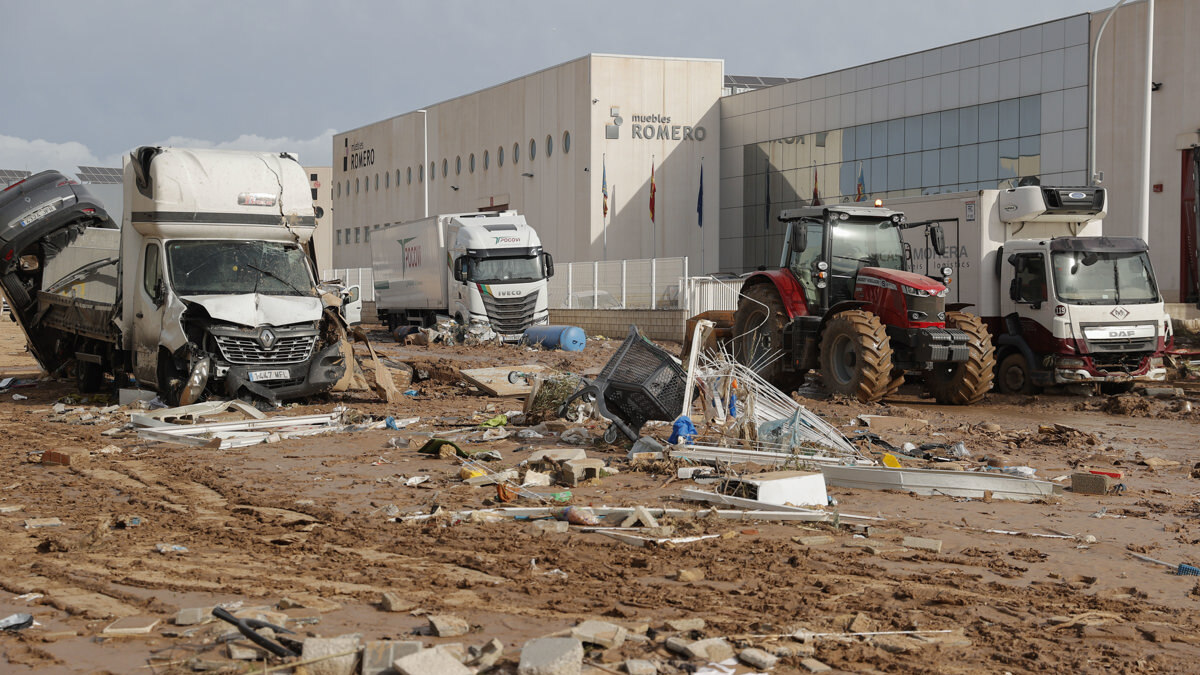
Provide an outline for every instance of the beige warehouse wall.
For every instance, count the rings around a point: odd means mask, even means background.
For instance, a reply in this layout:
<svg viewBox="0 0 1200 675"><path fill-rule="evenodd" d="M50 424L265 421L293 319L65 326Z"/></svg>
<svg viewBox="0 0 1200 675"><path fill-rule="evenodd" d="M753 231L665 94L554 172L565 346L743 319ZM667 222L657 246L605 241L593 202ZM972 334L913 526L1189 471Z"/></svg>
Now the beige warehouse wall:
<svg viewBox="0 0 1200 675"><path fill-rule="evenodd" d="M1152 93L1151 185L1162 184L1162 192L1150 194L1150 253L1161 288L1168 302L1178 301L1180 291L1180 211L1182 166L1181 151L1175 147L1178 135L1200 130L1200 48L1195 41L1200 34L1200 3L1193 0L1156 0L1153 80L1162 83L1160 90ZM1123 6L1111 20L1101 40L1097 64L1097 168L1105 173L1103 185L1110 189L1109 215L1105 220L1105 234L1121 236L1137 235L1138 185L1143 99L1146 2L1134 2ZM1092 44L1107 10L1092 15Z"/></svg>

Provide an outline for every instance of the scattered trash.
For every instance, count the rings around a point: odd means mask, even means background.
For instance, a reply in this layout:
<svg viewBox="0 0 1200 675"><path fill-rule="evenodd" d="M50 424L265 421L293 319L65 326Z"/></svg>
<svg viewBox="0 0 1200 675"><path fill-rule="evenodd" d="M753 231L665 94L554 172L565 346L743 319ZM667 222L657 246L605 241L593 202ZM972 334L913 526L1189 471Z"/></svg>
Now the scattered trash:
<svg viewBox="0 0 1200 675"><path fill-rule="evenodd" d="M1189 564L1183 563L1176 565L1158 560L1136 553L1129 553L1134 557L1140 560L1157 564L1162 565L1175 570L1177 575L1181 575L1200 576L1200 567L1194 566Z"/></svg>
<svg viewBox="0 0 1200 675"><path fill-rule="evenodd" d="M23 526L27 529L34 529L58 527L63 525L62 521L56 517L52 517L48 518L38 518L26 519Z"/></svg>
<svg viewBox="0 0 1200 675"><path fill-rule="evenodd" d="M1049 498L1054 492L1054 483L1032 480L1012 475L981 472L954 471L935 469L896 469L881 467L857 466L844 466L825 464L819 469L824 473L827 485L846 488L905 491L923 495L940 495L978 499L990 498L1004 500L1030 501Z"/></svg>
<svg viewBox="0 0 1200 675"><path fill-rule="evenodd" d="M13 394L12 397L13 400L16 401L28 400L28 397L20 394Z"/></svg>
<svg viewBox="0 0 1200 675"><path fill-rule="evenodd" d="M388 416L385 420L385 425L387 429L396 430L402 429L419 421L419 417L414 417L397 420L393 416Z"/></svg>
<svg viewBox="0 0 1200 675"><path fill-rule="evenodd" d="M404 390L404 395L412 397L415 397L419 395L419 392L415 389L409 389L405 391Z"/></svg>
<svg viewBox="0 0 1200 675"><path fill-rule="evenodd" d="M567 507L562 510L559 518L571 524L576 525L592 526L600 524L600 520L590 507Z"/></svg>
<svg viewBox="0 0 1200 675"><path fill-rule="evenodd" d="M14 632L22 630L33 625L34 619L32 615L27 613L16 613L0 620L0 630Z"/></svg>
<svg viewBox="0 0 1200 675"><path fill-rule="evenodd" d="M184 553L188 552L188 548L182 545L162 543L157 543L154 549L159 553L163 554Z"/></svg>
<svg viewBox="0 0 1200 675"><path fill-rule="evenodd" d="M404 484L407 487L415 487L430 480L430 476L426 475L421 475L419 476L414 476L407 479Z"/></svg>

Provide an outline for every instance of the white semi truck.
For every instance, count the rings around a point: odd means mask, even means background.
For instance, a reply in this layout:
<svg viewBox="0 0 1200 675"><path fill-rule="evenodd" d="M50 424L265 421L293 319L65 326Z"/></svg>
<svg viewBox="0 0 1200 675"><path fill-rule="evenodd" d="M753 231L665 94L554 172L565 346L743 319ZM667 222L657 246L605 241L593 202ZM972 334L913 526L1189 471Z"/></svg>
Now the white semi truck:
<svg viewBox="0 0 1200 675"><path fill-rule="evenodd" d="M140 147L126 158L124 169L124 211L120 228L85 188L55 171L42 172L0 192L0 282L40 366L53 373L74 367L82 391L96 390L109 372L122 387L130 372L141 385L158 391L170 404L189 403L208 395L265 399L274 402L329 391L345 372L337 300L318 291L310 255L305 250L316 224L307 173L289 154Z"/></svg>
<svg viewBox="0 0 1200 675"><path fill-rule="evenodd" d="M1107 385L1105 389L1125 389L1140 381L1161 381L1167 376L1162 357L1172 338L1171 323L1157 285L1145 242L1135 237L1103 237L1103 221L1107 208L1107 190L1098 187L1070 188L1029 185L1008 189L995 189L893 200L887 207L904 211L910 222L939 221L946 235L946 254L938 257L916 228L904 233L914 252L916 271L937 276L947 271L952 278L947 304L973 304L992 334L997 351L996 389L1005 393L1029 393L1053 385Z"/></svg>
<svg viewBox="0 0 1200 675"><path fill-rule="evenodd" d="M394 224L373 233L373 269L376 307L380 321L391 329L403 325L433 326L438 315L448 315L461 324L486 323L506 341L520 340L526 328L548 323L547 280L554 274L553 257L543 250L538 233L515 211L436 215L412 222Z"/></svg>

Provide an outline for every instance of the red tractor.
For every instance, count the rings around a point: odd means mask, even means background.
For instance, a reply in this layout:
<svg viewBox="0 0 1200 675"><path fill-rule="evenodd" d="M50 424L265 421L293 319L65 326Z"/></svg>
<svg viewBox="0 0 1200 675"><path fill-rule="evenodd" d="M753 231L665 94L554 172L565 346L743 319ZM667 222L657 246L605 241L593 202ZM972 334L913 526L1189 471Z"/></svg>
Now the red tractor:
<svg viewBox="0 0 1200 675"><path fill-rule="evenodd" d="M978 402L993 385L994 348L987 329L978 317L961 311L967 304L945 304L951 268L943 268L941 281L912 272L912 250L901 241L900 230L924 225L934 251L944 255L945 239L939 223L907 223L904 214L880 207L878 201L875 208L857 205L812 206L782 211L778 220L788 224L780 270L758 271L745 279L731 332L735 357L786 390L794 389L809 370L820 370L827 391L872 402L892 393L904 382L905 372L921 371L928 390L940 404L970 404Z"/></svg>

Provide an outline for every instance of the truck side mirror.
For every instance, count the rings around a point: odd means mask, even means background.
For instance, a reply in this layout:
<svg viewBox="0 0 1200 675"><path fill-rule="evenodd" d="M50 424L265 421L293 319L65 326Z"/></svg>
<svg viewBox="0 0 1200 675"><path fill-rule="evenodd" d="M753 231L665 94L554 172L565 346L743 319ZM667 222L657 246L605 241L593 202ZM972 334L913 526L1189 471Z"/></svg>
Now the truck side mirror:
<svg viewBox="0 0 1200 675"><path fill-rule="evenodd" d="M552 255L548 253L543 253L544 259L544 274L546 278L551 278L554 274L554 264Z"/></svg>
<svg viewBox="0 0 1200 675"><path fill-rule="evenodd" d="M1017 278L1010 279L1009 292L1010 299L1015 302L1021 302L1019 282Z"/></svg>
<svg viewBox="0 0 1200 675"><path fill-rule="evenodd" d="M460 256L454 260L453 267L453 275L455 280L459 282L465 282L466 280L464 265L466 259L465 256Z"/></svg>
<svg viewBox="0 0 1200 675"><path fill-rule="evenodd" d="M945 233L941 225L935 223L930 229L931 244L934 251L939 257L945 255L946 249Z"/></svg>
<svg viewBox="0 0 1200 675"><path fill-rule="evenodd" d="M801 253L807 249L807 239L808 229L805 223L801 222L791 224L791 231L790 248L793 253Z"/></svg>
<svg viewBox="0 0 1200 675"><path fill-rule="evenodd" d="M1007 262L1015 268L1016 272L1020 273L1025 271L1025 258L1012 254L1007 257Z"/></svg>

